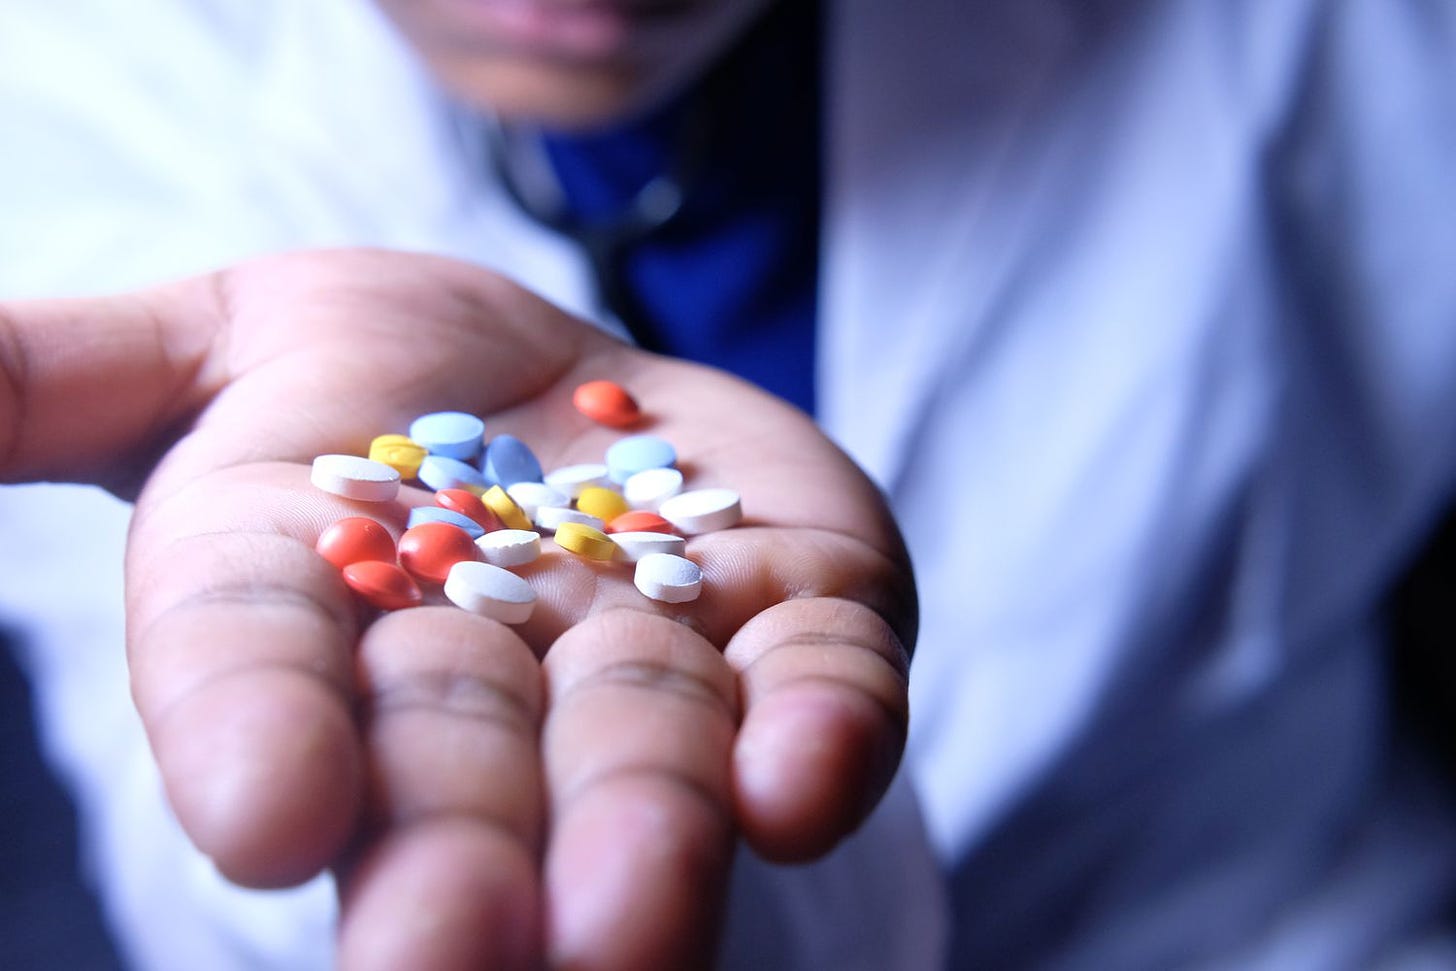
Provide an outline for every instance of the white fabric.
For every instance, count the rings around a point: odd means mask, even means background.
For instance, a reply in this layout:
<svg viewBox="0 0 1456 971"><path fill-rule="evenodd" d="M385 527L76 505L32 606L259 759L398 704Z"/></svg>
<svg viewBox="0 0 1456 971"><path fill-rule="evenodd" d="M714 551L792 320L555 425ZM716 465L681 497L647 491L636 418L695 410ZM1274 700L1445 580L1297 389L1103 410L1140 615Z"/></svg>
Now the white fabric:
<svg viewBox="0 0 1456 971"><path fill-rule="evenodd" d="M939 963L945 889L955 890L956 959L963 967L1360 967L1418 932L1453 881L1452 806L1390 727L1377 614L1385 587L1456 486L1456 23L1442 0L1100 0L834 0L831 9L829 163L821 284L820 411L824 425L888 490L912 548L925 612L914 674L910 768L946 884L929 881L904 791L846 856L806 871L747 870L730 956L750 967L930 968ZM579 313L591 307L581 259L515 213L481 177L479 158L402 50L358 0L30 0L0 13L0 295L107 290L283 247L360 243L445 252L501 269ZM327 958L328 888L265 898L224 887L169 828L125 693L111 576L98 579L93 633L61 626L83 608L47 596L77 560L54 549L15 565L33 584L5 589L4 604L38 631L33 659L51 751L80 792L97 876L129 956L141 968L316 967ZM61 511L94 562L114 553L119 518L74 494L0 496L6 527ZM94 516L110 533L93 544L81 526Z"/></svg>

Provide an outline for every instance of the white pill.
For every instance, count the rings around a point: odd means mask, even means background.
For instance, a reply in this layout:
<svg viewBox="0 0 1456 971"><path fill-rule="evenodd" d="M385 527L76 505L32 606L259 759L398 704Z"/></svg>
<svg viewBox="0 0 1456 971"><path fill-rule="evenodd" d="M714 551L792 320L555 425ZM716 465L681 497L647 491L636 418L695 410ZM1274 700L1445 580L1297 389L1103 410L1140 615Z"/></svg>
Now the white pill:
<svg viewBox="0 0 1456 971"><path fill-rule="evenodd" d="M539 528L553 533L562 523L573 522L589 526L598 530L604 530L605 525L602 519L569 507L561 506L540 506L532 520Z"/></svg>
<svg viewBox="0 0 1456 971"><path fill-rule="evenodd" d="M652 553L664 553L682 556L686 549L686 540L682 537L667 533L634 531L608 534L610 539L618 546L621 560L636 563L645 556Z"/></svg>
<svg viewBox="0 0 1456 971"><path fill-rule="evenodd" d="M476 545L486 562L503 568L524 565L537 559L541 554L540 535L533 530L511 529L501 529L487 533L476 540Z"/></svg>
<svg viewBox="0 0 1456 971"><path fill-rule="evenodd" d="M657 512L681 532L687 535L694 535L728 528L737 525L742 519L741 498L736 491L724 488L708 488L681 493L664 501Z"/></svg>
<svg viewBox="0 0 1456 971"><path fill-rule="evenodd" d="M536 510L542 506L570 506L570 497L562 491L544 483L531 481L520 481L506 488L507 493L521 508L527 517L534 520Z"/></svg>
<svg viewBox="0 0 1456 971"><path fill-rule="evenodd" d="M637 562L634 577L634 585L647 597L661 602L672 603L682 603L694 600L700 595L702 582L701 570L696 564L682 556L665 553L653 553L645 556Z"/></svg>
<svg viewBox="0 0 1456 971"><path fill-rule="evenodd" d="M663 501L681 492L683 485L683 474L677 468L654 468L635 473L626 480L622 487L623 494L632 508L657 511Z"/></svg>
<svg viewBox="0 0 1456 971"><path fill-rule="evenodd" d="M578 464L557 469L543 476L545 483L565 494L570 499L576 499L585 488L606 486L609 482L607 466L603 464Z"/></svg>
<svg viewBox="0 0 1456 971"><path fill-rule="evenodd" d="M358 456L341 454L327 454L316 457L312 463L311 483L319 489L347 498L373 502L385 502L397 498L401 481L400 473L389 465Z"/></svg>
<svg viewBox="0 0 1456 971"><path fill-rule="evenodd" d="M507 570L489 563L474 561L462 561L451 567L442 590L449 600L465 610L508 624L518 624L526 621L533 611L536 600L536 593L525 580Z"/></svg>

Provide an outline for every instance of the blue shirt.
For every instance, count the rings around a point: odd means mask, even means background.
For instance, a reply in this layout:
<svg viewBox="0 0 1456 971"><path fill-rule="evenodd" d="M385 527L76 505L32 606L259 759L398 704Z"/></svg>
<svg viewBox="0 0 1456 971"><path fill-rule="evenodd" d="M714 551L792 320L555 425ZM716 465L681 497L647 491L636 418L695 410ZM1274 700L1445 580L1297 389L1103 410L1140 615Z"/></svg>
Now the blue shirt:
<svg viewBox="0 0 1456 971"><path fill-rule="evenodd" d="M748 379L812 413L814 402L814 330L820 209L819 16L816 4L783 4L762 20L714 70L686 95L631 123L588 134L546 136L543 143L565 198L567 221L591 253L607 305L645 348L723 368ZM683 192L681 207L662 224L642 232L614 232L612 224L655 179L674 172Z"/></svg>

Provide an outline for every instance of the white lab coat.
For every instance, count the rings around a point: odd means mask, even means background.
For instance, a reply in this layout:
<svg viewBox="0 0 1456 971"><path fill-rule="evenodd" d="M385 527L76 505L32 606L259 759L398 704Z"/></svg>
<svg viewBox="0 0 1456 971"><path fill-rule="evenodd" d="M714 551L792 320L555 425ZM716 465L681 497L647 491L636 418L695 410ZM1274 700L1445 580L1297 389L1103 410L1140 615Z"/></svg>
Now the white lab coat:
<svg viewBox="0 0 1456 971"><path fill-rule="evenodd" d="M980 967L1357 967L1422 934L1456 866L1445 794L1393 729L1384 693L1377 613L1385 586L1456 487L1456 240L1449 204L1456 195L1456 23L1439 0L1165 0L836 0L830 7L828 140L818 373L820 420L888 491L911 545L925 613L915 667L909 772L944 879L934 879L903 787L850 852L818 869L773 873L740 900L730 959L755 967L928 968L941 963L948 913L960 963ZM448 253L498 268L583 316L594 310L584 263L562 242L523 218L490 186L475 146L375 17L353 0L74 0L65 4L0 12L0 128L25 146L1 158L0 288L5 295L107 290L284 247L364 243ZM331 901L321 883L280 898L227 889L162 818L153 774L123 690L110 577L84 606L56 602L54 574L26 563L27 586L6 593L41 631L33 659L51 751L80 794L97 877L130 958L144 967L313 967L326 960ZM6 518L22 528L58 514L54 494L10 493ZM92 543L94 513L67 494L64 519Z"/></svg>

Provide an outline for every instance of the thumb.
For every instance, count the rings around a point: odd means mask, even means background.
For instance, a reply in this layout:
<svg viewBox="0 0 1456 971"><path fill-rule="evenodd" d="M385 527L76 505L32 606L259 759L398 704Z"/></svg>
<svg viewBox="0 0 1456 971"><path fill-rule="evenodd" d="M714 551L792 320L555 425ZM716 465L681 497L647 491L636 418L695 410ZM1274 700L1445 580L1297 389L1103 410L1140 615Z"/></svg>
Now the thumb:
<svg viewBox="0 0 1456 971"><path fill-rule="evenodd" d="M94 482L122 491L139 482L153 460L220 385L220 375L209 374L210 353L225 324L225 274L215 274L132 294L96 298L0 302L0 481L59 479Z"/></svg>

